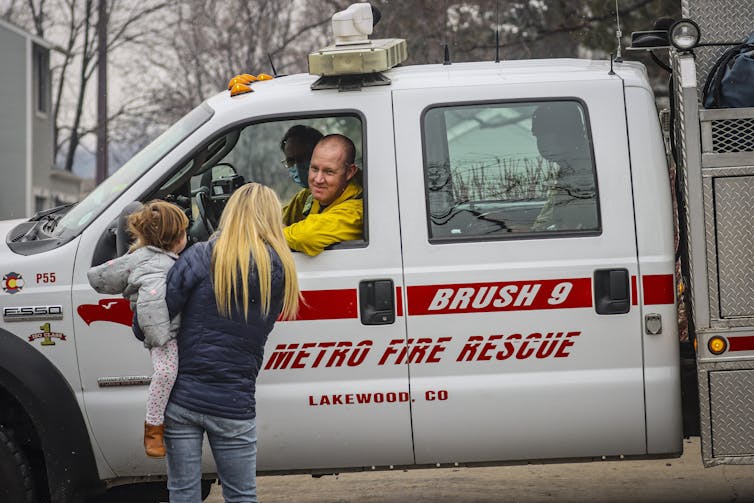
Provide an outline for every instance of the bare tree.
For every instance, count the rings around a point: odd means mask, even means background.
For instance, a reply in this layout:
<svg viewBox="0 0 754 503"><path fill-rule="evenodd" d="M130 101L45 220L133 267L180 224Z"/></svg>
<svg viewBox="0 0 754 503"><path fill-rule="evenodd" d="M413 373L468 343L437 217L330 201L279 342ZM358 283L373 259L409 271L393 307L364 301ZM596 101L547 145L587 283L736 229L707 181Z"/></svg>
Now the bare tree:
<svg viewBox="0 0 754 503"><path fill-rule="evenodd" d="M452 2L448 0L417 0L410 2L398 2L387 0L372 0L372 4L381 9L382 19L374 32L383 37L408 38L410 63L435 63L443 61L443 45L448 43L453 61L489 60L494 58L496 46L495 32L499 27L501 56L505 59L554 57L577 57L580 50L598 50L607 54L616 48L615 2L602 0L534 0L525 2L510 0L484 0L461 2ZM620 0L620 15L623 32L650 29L654 18L664 15L681 15L677 0Z"/></svg>
<svg viewBox="0 0 754 503"><path fill-rule="evenodd" d="M153 101L160 103L159 122L171 122L211 95L223 90L232 76L241 73L273 73L271 61L278 73L283 74L305 70L306 54L314 49L329 25L332 9L321 10L321 5L330 2L300 2L293 0L181 0L171 11L171 27L160 44L165 50L158 52L150 51L146 56L152 68L161 70L163 78L159 86L154 89ZM174 80L175 75L180 75L180 83Z"/></svg>
<svg viewBox="0 0 754 503"><path fill-rule="evenodd" d="M20 8L21 3L22 5L22 0L4 0L0 2L0 18L5 19L13 19L16 17L16 13Z"/></svg>
<svg viewBox="0 0 754 503"><path fill-rule="evenodd" d="M61 151L65 153L61 167L66 170L72 170L75 154L83 138L94 133L96 126L94 110L96 105L90 81L97 68L98 60L97 56L96 15L93 0L28 0L24 3L13 2L6 12L12 20L56 45L57 49L53 54L53 64L52 69L55 86L53 94L54 152L57 160ZM157 16L170 4L167 0L143 0L137 4L121 2L110 0L108 11L108 51L113 57L141 39L153 36L162 29ZM109 116L111 121L129 112L130 100L117 105Z"/></svg>

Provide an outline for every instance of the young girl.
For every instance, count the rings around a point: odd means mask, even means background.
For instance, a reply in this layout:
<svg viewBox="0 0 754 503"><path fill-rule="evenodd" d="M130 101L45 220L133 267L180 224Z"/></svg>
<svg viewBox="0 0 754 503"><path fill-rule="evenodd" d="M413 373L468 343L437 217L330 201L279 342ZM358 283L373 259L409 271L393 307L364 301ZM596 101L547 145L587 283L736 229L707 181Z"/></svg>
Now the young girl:
<svg viewBox="0 0 754 503"><path fill-rule="evenodd" d="M128 217L128 229L136 239L128 254L88 270L88 278L92 287L100 293L113 294L119 293L130 300L134 316L133 328L136 335L150 351L154 371L147 395L147 411L144 433L144 448L149 457L165 457L165 449L163 439L165 410L178 370L178 350L175 338L180 325L179 316L170 319L165 299L167 273L187 243L186 230L189 219L179 207L163 201L156 200L148 203Z"/></svg>
<svg viewBox="0 0 754 503"><path fill-rule="evenodd" d="M168 275L167 300L170 313L181 313L183 321L178 339L181 357L178 375L165 415L168 483L171 501L201 501L201 460L202 440L206 432L215 460L225 501L256 502L256 413L255 390L257 376L262 366L266 341L277 319L294 319L298 308L299 290L293 256L284 238L280 203L273 190L257 183L249 183L236 190L223 210L218 233L207 242L195 244L182 255Z"/></svg>

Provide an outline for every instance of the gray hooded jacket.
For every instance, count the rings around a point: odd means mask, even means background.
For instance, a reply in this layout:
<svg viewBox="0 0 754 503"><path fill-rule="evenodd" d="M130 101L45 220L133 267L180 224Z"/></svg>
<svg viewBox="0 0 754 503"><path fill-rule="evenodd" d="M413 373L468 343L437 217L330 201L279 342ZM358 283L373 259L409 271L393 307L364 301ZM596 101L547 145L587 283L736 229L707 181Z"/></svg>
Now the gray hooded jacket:
<svg viewBox="0 0 754 503"><path fill-rule="evenodd" d="M121 294L130 301L132 310L136 312L139 327L144 335L144 346L149 348L162 346L170 340L176 337L180 324L180 315L170 320L165 299L167 273L178 257L176 254L151 246L144 246L128 254L90 269L87 274L90 285L99 293L110 294Z"/></svg>

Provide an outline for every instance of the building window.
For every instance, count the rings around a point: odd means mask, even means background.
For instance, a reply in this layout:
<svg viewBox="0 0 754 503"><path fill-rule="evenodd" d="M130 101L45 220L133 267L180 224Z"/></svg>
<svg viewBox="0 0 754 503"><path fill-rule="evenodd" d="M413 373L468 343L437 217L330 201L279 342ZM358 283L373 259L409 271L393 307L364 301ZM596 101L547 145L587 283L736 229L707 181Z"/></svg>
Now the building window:
<svg viewBox="0 0 754 503"><path fill-rule="evenodd" d="M36 111L41 114L45 115L49 112L50 104L50 80L49 57L49 51L42 47L35 45L33 51L35 80L36 84Z"/></svg>

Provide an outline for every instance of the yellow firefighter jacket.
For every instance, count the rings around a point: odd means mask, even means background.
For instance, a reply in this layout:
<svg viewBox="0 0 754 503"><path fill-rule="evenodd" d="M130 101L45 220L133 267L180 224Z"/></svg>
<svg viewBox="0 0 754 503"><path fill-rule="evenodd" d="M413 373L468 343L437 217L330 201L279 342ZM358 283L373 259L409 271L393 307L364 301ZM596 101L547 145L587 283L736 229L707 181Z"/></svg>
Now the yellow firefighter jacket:
<svg viewBox="0 0 754 503"><path fill-rule="evenodd" d="M283 217L286 225L284 232L288 244L291 249L305 253L311 256L319 254L329 245L345 241L363 239L363 209L362 186L352 179L341 195L332 203L325 208L321 208L318 201L314 200L307 189L300 191L285 208ZM305 216L305 208L311 203L311 210Z"/></svg>

